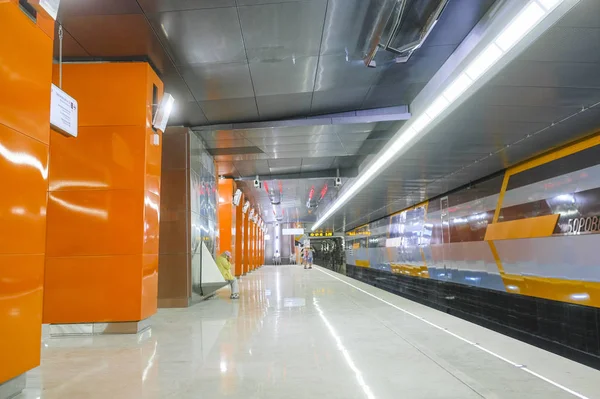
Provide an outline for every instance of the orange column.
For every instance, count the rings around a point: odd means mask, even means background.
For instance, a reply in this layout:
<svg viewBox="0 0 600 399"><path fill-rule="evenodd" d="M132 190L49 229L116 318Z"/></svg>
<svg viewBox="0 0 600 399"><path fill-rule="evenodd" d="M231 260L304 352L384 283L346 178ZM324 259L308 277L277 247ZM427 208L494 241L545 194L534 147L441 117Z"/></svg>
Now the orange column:
<svg viewBox="0 0 600 399"><path fill-rule="evenodd" d="M107 63L67 64L63 66L63 88L79 102L79 137L70 139L52 131L49 170L47 241L44 300L44 323L110 322L143 320L156 312L157 292L160 175L161 171L161 132L155 132L151 126L153 107L162 94L162 83L148 63ZM159 135L158 143L154 142L155 134Z"/></svg>
<svg viewBox="0 0 600 399"><path fill-rule="evenodd" d="M256 236L255 241L255 253L254 257L255 269L256 269L260 266L259 262L260 234L260 230L258 225L255 225L255 232Z"/></svg>
<svg viewBox="0 0 600 399"><path fill-rule="evenodd" d="M232 264L235 265L235 238L233 234L233 229L235 226L235 218L236 214L233 204L233 195L235 188L235 182L231 179L218 179L218 213L219 235L219 243L218 254L228 251L232 252Z"/></svg>
<svg viewBox="0 0 600 399"><path fill-rule="evenodd" d="M2 182L0 205L0 356L0 384L18 376L40 364L40 353L44 267L49 132L50 88L52 76L53 22L46 14L38 13L37 22L32 21L20 8L17 1L0 0L0 107L0 174Z"/></svg>
<svg viewBox="0 0 600 399"><path fill-rule="evenodd" d="M248 270L253 272L254 268L254 251L255 245L254 247L255 241L255 224L251 221L249 221L249 249L248 266Z"/></svg>
<svg viewBox="0 0 600 399"><path fill-rule="evenodd" d="M264 265L264 230L263 232L261 228L260 234L261 238L260 243L260 257L259 261L261 266Z"/></svg>
<svg viewBox="0 0 600 399"><path fill-rule="evenodd" d="M243 214L244 218L243 223L243 229L244 233L243 236L243 249L242 270L242 274L245 274L249 272L249 255L250 237L250 233L249 224L252 222L249 222L249 209L245 214Z"/></svg>
<svg viewBox="0 0 600 399"><path fill-rule="evenodd" d="M234 265L235 272L235 276L241 276L243 273L243 254L244 220L244 215L242 211L243 206L244 202L244 195L242 194L240 201L240 205L234 207L235 217L235 259L236 261Z"/></svg>

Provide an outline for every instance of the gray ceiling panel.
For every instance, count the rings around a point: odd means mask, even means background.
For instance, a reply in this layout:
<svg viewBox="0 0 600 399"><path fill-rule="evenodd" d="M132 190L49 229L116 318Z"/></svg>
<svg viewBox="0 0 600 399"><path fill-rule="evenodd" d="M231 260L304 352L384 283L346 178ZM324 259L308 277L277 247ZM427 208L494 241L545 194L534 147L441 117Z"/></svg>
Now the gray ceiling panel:
<svg viewBox="0 0 600 399"><path fill-rule="evenodd" d="M313 113L334 113L360 109L369 90L369 87L347 87L333 90L321 91L314 91L312 99L312 105Z"/></svg>
<svg viewBox="0 0 600 399"><path fill-rule="evenodd" d="M183 78L187 81L192 92L197 101L217 100L235 98L253 97L254 93L248 65L245 63L212 63L210 64L198 64L187 67L182 67L181 71Z"/></svg>
<svg viewBox="0 0 600 399"><path fill-rule="evenodd" d="M343 149L340 142L326 142L324 143L293 144L280 146L276 145L265 145L259 146L263 151L267 153L280 152L292 152L297 151L297 156L310 156L311 153L316 152L321 152L330 150L334 150Z"/></svg>
<svg viewBox="0 0 600 399"><path fill-rule="evenodd" d="M310 104L312 93L297 93L295 94L264 96L256 97L261 118L270 119L284 119L298 114L307 113L310 108Z"/></svg>
<svg viewBox="0 0 600 399"><path fill-rule="evenodd" d="M212 149L217 148L225 148L246 147L250 147L254 146L253 143L246 139L237 139L229 140L225 139L211 140L205 139L207 146Z"/></svg>
<svg viewBox="0 0 600 399"><path fill-rule="evenodd" d="M319 62L317 76L314 87L315 91L322 91L340 88L347 88L352 81L351 86L355 88L362 87L368 87L374 84L381 72L381 69L375 68L365 68L363 60L355 60L349 59L344 55L321 55Z"/></svg>
<svg viewBox="0 0 600 399"><path fill-rule="evenodd" d="M530 61L561 62L585 62L600 63L600 29L585 28L565 27L556 26L547 31L544 36L530 46L520 59ZM596 0L587 0L590 1L598 1Z"/></svg>
<svg viewBox="0 0 600 399"><path fill-rule="evenodd" d="M515 105L529 107L551 107L555 106L564 107L574 107L589 106L600 100L600 89L553 87L527 87L505 86L490 86L482 89L480 98L483 104L490 105Z"/></svg>
<svg viewBox="0 0 600 399"><path fill-rule="evenodd" d="M152 13L172 11L178 11L211 8L231 7L235 7L235 0L138 0L145 13Z"/></svg>
<svg viewBox="0 0 600 399"><path fill-rule="evenodd" d="M251 161L235 161L234 163L235 169L239 172L241 176L248 176L264 174L269 174L269 166L267 160L253 160Z"/></svg>
<svg viewBox="0 0 600 399"><path fill-rule="evenodd" d="M257 96L312 92L314 85L316 68L317 68L318 57L290 57L286 58L264 61L254 61L250 63L250 69Z"/></svg>
<svg viewBox="0 0 600 399"><path fill-rule="evenodd" d="M178 73L170 73L172 74L163 75L162 80L165 86L168 87L168 92L174 96L177 105L184 103L191 102L196 100L192 94L187 84Z"/></svg>
<svg viewBox="0 0 600 399"><path fill-rule="evenodd" d="M302 160L301 158L290 158L286 159L273 159L268 161L269 169L272 174L283 173L295 172L301 168Z"/></svg>
<svg viewBox="0 0 600 399"><path fill-rule="evenodd" d="M422 47L431 46L456 45L460 44L475 25L493 4L495 0L451 0L444 11L435 28L430 34Z"/></svg>
<svg viewBox="0 0 600 399"><path fill-rule="evenodd" d="M209 121L214 124L229 122L254 120L258 119L258 112L256 106L255 99L253 98L229 99L198 102Z"/></svg>
<svg viewBox="0 0 600 399"><path fill-rule="evenodd" d="M410 103L423 88L426 84L418 83L396 85L380 85L372 86L363 104L363 109L393 106Z"/></svg>
<svg viewBox="0 0 600 399"><path fill-rule="evenodd" d="M522 86L543 87L600 88L600 64L575 62L566 62L556 63L529 61L514 61L497 76L493 80L493 84L504 86Z"/></svg>
<svg viewBox="0 0 600 399"><path fill-rule="evenodd" d="M366 16L368 8L371 6L371 2L364 0L329 0L322 44L321 49L321 54L346 54L354 59L359 59L357 47L361 46L361 26Z"/></svg>
<svg viewBox="0 0 600 399"><path fill-rule="evenodd" d="M188 102L178 101L171 114L169 121L174 126L193 126L201 124L206 124L208 121L204 114L202 110L199 106L197 102Z"/></svg>
<svg viewBox="0 0 600 399"><path fill-rule="evenodd" d="M216 8L199 10L168 12L151 15L149 19L152 25L161 38L177 65L183 65L205 63L217 63L240 62L246 61L243 42L236 8Z"/></svg>
<svg viewBox="0 0 600 399"><path fill-rule="evenodd" d="M600 15L600 2L593 0L583 0L578 3L571 12L561 19L557 24L558 26L565 27L594 28L600 28L600 20L597 15Z"/></svg>
<svg viewBox="0 0 600 399"><path fill-rule="evenodd" d="M335 143L339 145L340 141L337 135L299 135L295 136L290 136L274 138L268 138L252 139L249 141L258 146L284 146L294 144L307 144L330 143Z"/></svg>
<svg viewBox="0 0 600 399"><path fill-rule="evenodd" d="M221 140L229 140L244 139L245 137L241 132L230 130L222 130L210 131L202 130L197 133L207 142Z"/></svg>
<svg viewBox="0 0 600 399"><path fill-rule="evenodd" d="M283 151L273 152L267 152L268 156L274 159L289 158L295 158L299 156L303 156L303 159L310 158L318 158L334 156L337 157L344 157L349 156L345 149L340 146L337 147L325 149L319 148L306 150L306 147L300 150L287 148Z"/></svg>
<svg viewBox="0 0 600 399"><path fill-rule="evenodd" d="M268 60L294 56L297 57L318 55L325 14L326 2L319 0L287 2L244 7L239 7L239 12L247 53L249 60Z"/></svg>

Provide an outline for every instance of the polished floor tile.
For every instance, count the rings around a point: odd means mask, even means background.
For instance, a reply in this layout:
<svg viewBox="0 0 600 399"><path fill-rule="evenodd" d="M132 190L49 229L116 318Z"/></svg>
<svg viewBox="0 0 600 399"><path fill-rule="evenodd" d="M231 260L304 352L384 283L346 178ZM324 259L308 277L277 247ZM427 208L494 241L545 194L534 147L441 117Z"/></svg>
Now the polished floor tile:
<svg viewBox="0 0 600 399"><path fill-rule="evenodd" d="M43 342L42 365L28 374L28 387L20 399L97 398L123 399L138 398L209 399L228 398L359 398L374 399L397 398L600 398L600 372L453 317L323 269L304 270L298 266L264 267L241 279L241 300L230 301L228 288L221 289L215 297L186 309L164 309L152 318L152 329L136 336L98 336L86 338L53 338Z"/></svg>

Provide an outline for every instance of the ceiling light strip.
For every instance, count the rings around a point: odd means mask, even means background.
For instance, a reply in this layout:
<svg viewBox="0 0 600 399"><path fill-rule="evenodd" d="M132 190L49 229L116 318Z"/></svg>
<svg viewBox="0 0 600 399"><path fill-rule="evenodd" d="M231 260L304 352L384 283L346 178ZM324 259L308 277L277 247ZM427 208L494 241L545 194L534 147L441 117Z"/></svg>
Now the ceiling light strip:
<svg viewBox="0 0 600 399"><path fill-rule="evenodd" d="M476 56L464 69L431 104L422 114L408 122L404 132L392 140L386 150L369 166L361 173L357 179L327 210L312 227L313 231L317 229L343 205L359 191L375 175L386 166L398 152L411 142L459 98L481 77L495 64L501 59L517 44L540 22L552 12L563 0L530 0L528 4L511 20L495 39Z"/></svg>

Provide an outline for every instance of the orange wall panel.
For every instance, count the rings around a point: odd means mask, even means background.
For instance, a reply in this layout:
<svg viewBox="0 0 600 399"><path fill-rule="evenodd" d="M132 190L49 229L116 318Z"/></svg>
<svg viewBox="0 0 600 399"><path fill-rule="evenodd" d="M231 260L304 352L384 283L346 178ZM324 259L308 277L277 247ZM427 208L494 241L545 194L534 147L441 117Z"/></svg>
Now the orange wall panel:
<svg viewBox="0 0 600 399"><path fill-rule="evenodd" d="M141 305L141 313L138 319L144 319L149 317L156 313L157 309L158 283L158 264L159 254L144 254L142 260L142 275L141 294L142 298Z"/></svg>
<svg viewBox="0 0 600 399"><path fill-rule="evenodd" d="M50 87L52 76L52 67L53 41L40 29L20 10L16 2L0 3L0 65L0 123L46 144L49 142Z"/></svg>
<svg viewBox="0 0 600 399"><path fill-rule="evenodd" d="M142 253L142 244L144 228L143 217L143 192L124 190L87 190L83 191L64 191L50 192L48 198L47 233L47 257L94 255L120 255Z"/></svg>
<svg viewBox="0 0 600 399"><path fill-rule="evenodd" d="M217 195L218 207L219 237L219 247L218 252L230 251L234 250L233 246L235 242L232 233L234 210L232 202L233 198L234 184L232 179L218 179L218 191ZM236 256L232 253L234 257Z"/></svg>
<svg viewBox="0 0 600 399"><path fill-rule="evenodd" d="M63 64L63 89L78 101L79 115L79 126L146 126L147 116L147 63L83 63ZM54 65L53 81L58 82L58 66Z"/></svg>
<svg viewBox="0 0 600 399"><path fill-rule="evenodd" d="M32 253L43 254L45 249L47 171L48 159L48 147L40 142L0 124L0 174L2 181L0 204L0 254L13 253L23 254Z"/></svg>
<svg viewBox="0 0 600 399"><path fill-rule="evenodd" d="M63 70L63 89L79 101L79 138L66 138L53 131L50 159L46 273L46 293L44 297L44 321L52 323L134 321L149 317L156 312L158 271L160 190L162 145L162 133L152 130L153 84L157 86L158 102L162 95L163 85L148 63L87 63L65 64ZM68 303L78 302L76 309L68 309ZM153 140L155 134L159 135L158 146ZM58 79L56 66L53 79Z"/></svg>
<svg viewBox="0 0 600 399"><path fill-rule="evenodd" d="M161 165L162 155L161 146L154 145L152 140L155 133L159 136L159 142L162 143L162 134L159 130L155 132L152 128L148 127L146 130L146 136L145 173L144 172L145 180L145 190L149 191L159 196L160 194L161 172Z"/></svg>
<svg viewBox="0 0 600 399"><path fill-rule="evenodd" d="M245 201L243 193L242 195L239 206L235 207L235 235L235 257L236 261L234 265L235 269L235 275L240 277L243 273L243 248L244 226L243 224L244 216L242 212L242 208Z"/></svg>
<svg viewBox="0 0 600 399"><path fill-rule="evenodd" d="M71 323L125 321L139 320L141 315L142 267L143 255L135 255L119 256L51 257L46 259L46 269L52 271L45 276L44 299L44 310L43 317L44 323Z"/></svg>
<svg viewBox="0 0 600 399"><path fill-rule="evenodd" d="M142 139L145 129L141 127L129 126L93 126L93 127L79 127L79 134L77 138L68 138L59 133L52 131L51 136L52 144L50 148L49 191L65 190L122 189L143 189L144 179L144 159L145 147Z"/></svg>
<svg viewBox="0 0 600 399"><path fill-rule="evenodd" d="M243 232L244 230L243 239L242 264L242 274L246 274L249 270L249 252L250 238L249 233L250 235L248 213L243 214Z"/></svg>
<svg viewBox="0 0 600 399"><path fill-rule="evenodd" d="M0 255L0 327L0 351L2 359L0 363L0 384L39 365L41 335L44 255L39 253L34 255Z"/></svg>
<svg viewBox="0 0 600 399"><path fill-rule="evenodd" d="M0 173L2 184L0 202L0 356L0 384L21 374L39 365L43 296L45 237L48 164L49 120L53 41L42 29L19 9L18 1L0 1L0 119Z"/></svg>
<svg viewBox="0 0 600 399"><path fill-rule="evenodd" d="M156 194L150 191L146 191L144 198L144 219L143 242L143 254L158 254L159 252L159 195Z"/></svg>

